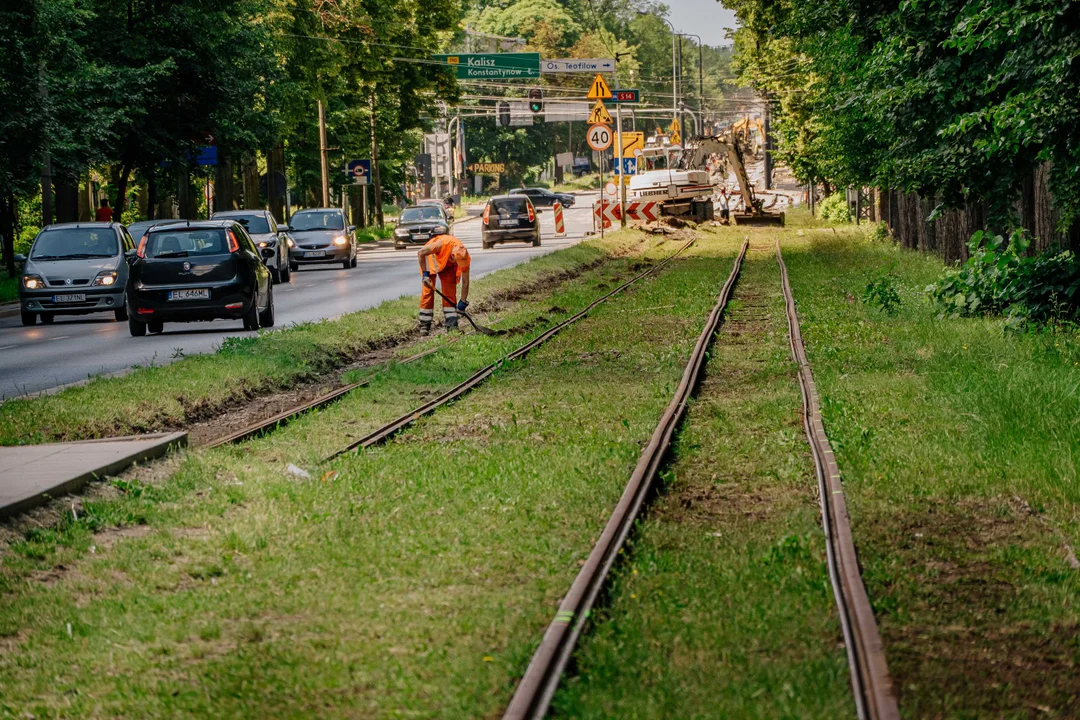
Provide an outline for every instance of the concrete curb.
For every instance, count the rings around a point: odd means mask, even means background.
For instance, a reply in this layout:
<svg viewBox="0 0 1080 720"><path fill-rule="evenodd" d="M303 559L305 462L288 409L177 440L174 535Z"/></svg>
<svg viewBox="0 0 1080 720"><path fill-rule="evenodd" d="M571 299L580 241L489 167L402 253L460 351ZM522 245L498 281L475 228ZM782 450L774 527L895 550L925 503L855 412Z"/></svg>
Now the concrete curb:
<svg viewBox="0 0 1080 720"><path fill-rule="evenodd" d="M164 433L32 446L12 446L0 448L0 467L6 466L11 469L0 471L0 480L7 486L1 490L4 504L0 505L0 518L9 517L58 497L78 490L89 482L119 473L136 463L160 457L175 448L187 447L189 434L185 432ZM67 451L96 445L99 451L102 445L113 443L122 444L129 441L132 445L129 451L107 458L104 451L100 460L90 460L91 467L58 468L54 465L70 463L69 459L61 457ZM86 451L80 456L93 455L93 451ZM51 462L54 466L40 469Z"/></svg>
<svg viewBox="0 0 1080 720"><path fill-rule="evenodd" d="M17 316L20 314L20 303L17 302L13 303L8 303L0 304L0 318L5 318Z"/></svg>

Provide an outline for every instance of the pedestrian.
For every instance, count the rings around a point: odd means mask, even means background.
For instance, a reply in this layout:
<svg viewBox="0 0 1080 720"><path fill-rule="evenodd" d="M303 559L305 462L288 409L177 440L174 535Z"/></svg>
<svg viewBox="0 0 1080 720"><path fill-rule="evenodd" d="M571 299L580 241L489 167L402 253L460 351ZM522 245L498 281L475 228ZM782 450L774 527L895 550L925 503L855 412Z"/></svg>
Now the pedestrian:
<svg viewBox="0 0 1080 720"><path fill-rule="evenodd" d="M719 202L721 219L724 224L729 224L729 201L726 188L722 188L720 194Z"/></svg>
<svg viewBox="0 0 1080 720"><path fill-rule="evenodd" d="M100 202L100 207L96 210L95 219L98 222L112 222L113 216L113 211L109 204L108 199L102 199Z"/></svg>
<svg viewBox="0 0 1080 720"><path fill-rule="evenodd" d="M456 329L458 325L458 312L464 312L469 305L468 301L471 258L463 243L455 235L443 234L430 239L418 253L418 257L422 278L419 318L421 332L426 335L430 332L434 315L435 281L439 282L443 296L442 309L446 329ZM461 286L460 300L457 299L457 284L460 280Z"/></svg>

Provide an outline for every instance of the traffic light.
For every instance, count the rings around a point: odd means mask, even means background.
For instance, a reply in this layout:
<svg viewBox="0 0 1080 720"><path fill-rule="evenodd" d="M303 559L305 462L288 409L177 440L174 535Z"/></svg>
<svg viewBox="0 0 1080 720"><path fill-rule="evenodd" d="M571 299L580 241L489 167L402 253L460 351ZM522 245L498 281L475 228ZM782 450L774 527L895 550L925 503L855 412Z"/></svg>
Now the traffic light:
<svg viewBox="0 0 1080 720"><path fill-rule="evenodd" d="M417 155L414 160L414 164L417 172L418 178L421 183L428 184L432 183L432 159L430 154L426 153L422 153Z"/></svg>
<svg viewBox="0 0 1080 720"><path fill-rule="evenodd" d="M531 112L538 113L542 111L543 107L543 93L541 88L531 88L528 95L531 104L529 105Z"/></svg>
<svg viewBox="0 0 1080 720"><path fill-rule="evenodd" d="M498 124L504 127L509 127L511 119L510 114L510 105L506 102L498 102Z"/></svg>

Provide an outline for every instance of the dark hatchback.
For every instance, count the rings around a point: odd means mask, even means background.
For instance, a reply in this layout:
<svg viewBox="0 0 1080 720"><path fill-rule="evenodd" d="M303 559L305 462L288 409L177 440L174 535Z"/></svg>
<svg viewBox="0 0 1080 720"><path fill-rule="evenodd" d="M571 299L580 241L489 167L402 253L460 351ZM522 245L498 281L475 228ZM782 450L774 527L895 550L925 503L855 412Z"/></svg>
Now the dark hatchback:
<svg viewBox="0 0 1080 720"><path fill-rule="evenodd" d="M210 220L152 228L141 238L130 267L127 295L129 329L132 336L144 336L146 332L161 333L164 322L185 322L221 319L242 319L245 331L274 326L273 289L270 272L264 264L274 251L265 247L261 254L244 227L234 220Z"/></svg>
<svg viewBox="0 0 1080 720"><path fill-rule="evenodd" d="M449 223L442 205L424 204L403 209L394 231L395 249L401 249L410 244L423 244L435 236L449 232Z"/></svg>
<svg viewBox="0 0 1080 720"><path fill-rule="evenodd" d="M495 243L514 242L527 242L535 246L541 245L539 220L535 209L527 196L519 195L493 196L485 206L482 218L482 247L489 250Z"/></svg>
<svg viewBox="0 0 1080 720"><path fill-rule="evenodd" d="M564 208L573 207L576 199L574 195L565 193L556 193L544 188L521 188L510 191L509 195L524 195L528 197L535 207L552 207L557 200Z"/></svg>

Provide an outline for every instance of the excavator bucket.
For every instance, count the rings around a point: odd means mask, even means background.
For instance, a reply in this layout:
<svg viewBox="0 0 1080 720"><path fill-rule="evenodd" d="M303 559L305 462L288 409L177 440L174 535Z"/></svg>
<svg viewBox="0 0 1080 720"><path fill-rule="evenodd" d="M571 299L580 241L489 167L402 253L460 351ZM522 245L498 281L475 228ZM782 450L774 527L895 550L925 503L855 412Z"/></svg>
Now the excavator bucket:
<svg viewBox="0 0 1080 720"><path fill-rule="evenodd" d="M785 224L785 217L784 213L732 213L735 225L754 226L776 226L783 227Z"/></svg>

